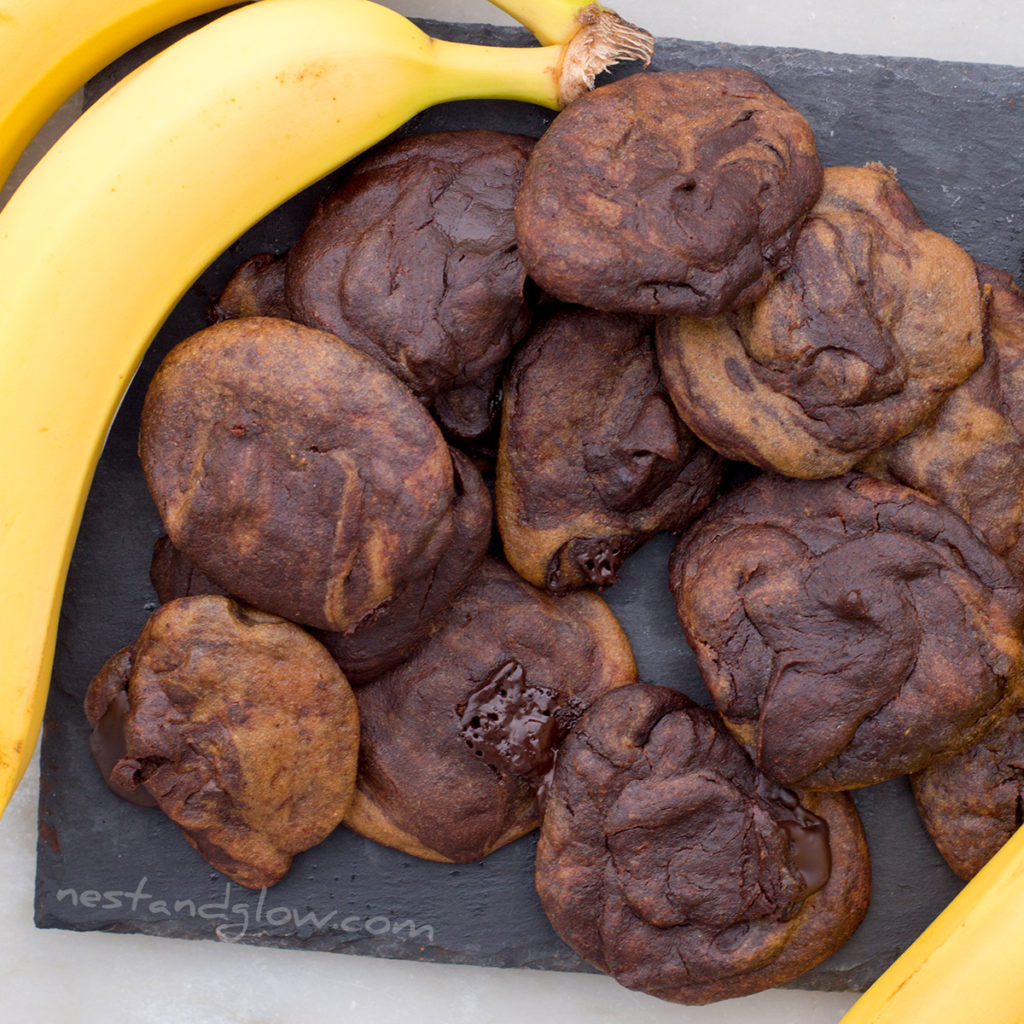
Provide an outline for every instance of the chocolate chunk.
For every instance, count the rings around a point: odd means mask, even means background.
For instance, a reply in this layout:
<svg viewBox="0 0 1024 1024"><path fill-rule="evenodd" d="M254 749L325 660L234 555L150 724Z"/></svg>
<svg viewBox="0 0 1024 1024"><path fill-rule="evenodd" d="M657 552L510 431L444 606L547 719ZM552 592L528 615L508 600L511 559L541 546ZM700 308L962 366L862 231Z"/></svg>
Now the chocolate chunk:
<svg viewBox="0 0 1024 1024"><path fill-rule="evenodd" d="M982 295L972 259L957 244L925 226L890 170L873 164L863 168L831 167L825 171L824 189L798 236L791 265L752 306L715 318L669 317L658 323L657 350L665 382L679 413L697 435L726 456L794 477L817 478L842 475L866 456L921 425L982 362Z"/></svg>
<svg viewBox="0 0 1024 1024"><path fill-rule="evenodd" d="M642 683L613 690L594 701L560 747L537 848L536 883L541 903L557 933L584 959L624 985L673 1002L698 1004L747 994L789 981L831 955L855 931L867 908L870 888L869 851L850 795L782 789L763 776L713 712L698 707L677 691Z"/></svg>
<svg viewBox="0 0 1024 1024"><path fill-rule="evenodd" d="M826 789L854 788L913 771L968 745L1012 711L1021 696L1024 592L1008 566L953 512L916 491L856 474L823 481L798 481L766 474L745 483L719 502L681 538L671 559L670 580L678 614L707 686L727 725L750 752L761 770L781 784Z"/></svg>
<svg viewBox="0 0 1024 1024"><path fill-rule="evenodd" d="M515 210L519 251L531 277L556 298L606 311L708 316L752 302L787 263L799 226L820 192L822 171L811 129L805 118L753 74L739 69L712 68L689 71L639 73L599 87L562 110L532 152Z"/></svg>

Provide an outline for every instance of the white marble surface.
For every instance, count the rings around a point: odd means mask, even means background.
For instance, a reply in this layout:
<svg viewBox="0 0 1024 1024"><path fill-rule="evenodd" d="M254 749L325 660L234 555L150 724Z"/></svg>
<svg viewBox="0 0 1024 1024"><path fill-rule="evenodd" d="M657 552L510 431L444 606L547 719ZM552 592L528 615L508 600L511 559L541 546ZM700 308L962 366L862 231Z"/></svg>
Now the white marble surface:
<svg viewBox="0 0 1024 1024"><path fill-rule="evenodd" d="M96 1024L131 1020L137 1024L290 1024L297 1021L415 1021L419 1024L494 1024L563 1018L582 1024L618 1021L688 1024L831 1024L855 1001L851 994L822 994L782 990L699 1008L676 1007L630 992L603 977L383 961L351 956L258 949L219 943L38 930L32 924L37 782L35 763L0 822L0 1020L19 1024L31 1020ZM755 44L788 45L843 52L915 56L1024 65L1024 4L1019 0L778 0L769 3L740 0L623 0L613 5L622 15L660 35ZM511 23L485 0L398 0L392 5L407 14L444 20Z"/></svg>

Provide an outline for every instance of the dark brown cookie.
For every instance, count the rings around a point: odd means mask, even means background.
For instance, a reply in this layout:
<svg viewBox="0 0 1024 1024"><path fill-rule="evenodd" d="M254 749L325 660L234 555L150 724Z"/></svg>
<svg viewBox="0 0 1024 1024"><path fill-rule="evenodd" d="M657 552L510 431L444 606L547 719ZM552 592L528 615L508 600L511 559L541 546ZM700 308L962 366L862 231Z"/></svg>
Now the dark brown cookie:
<svg viewBox="0 0 1024 1024"><path fill-rule="evenodd" d="M826 789L854 788L920 769L940 757L969 745L1009 712L1020 696L1024 594L1008 566L954 513L918 492L858 474L822 481L799 481L763 474L723 499L682 537L671 559L670 578L679 617L708 687L727 725L750 751L761 770L783 784Z"/></svg>
<svg viewBox="0 0 1024 1024"><path fill-rule="evenodd" d="M560 749L539 838L535 879L541 902L557 933L583 958L627 987L675 1002L697 1004L752 993L790 980L825 959L849 938L866 912L870 891L868 851L856 809L848 794L792 791L774 784L761 774L713 713L699 708L677 691L641 684L612 691L593 703Z"/></svg>
<svg viewBox="0 0 1024 1024"><path fill-rule="evenodd" d="M301 628L274 616L247 609L223 596L202 596L170 602L152 614L135 643L112 657L89 686L84 707L93 732L93 748L109 788L130 800L156 803L208 863L241 885L255 889L275 884L287 873L294 855L321 842L338 826L354 792L359 733L356 701L342 673L327 651Z"/></svg>
<svg viewBox="0 0 1024 1024"><path fill-rule="evenodd" d="M943 857L960 879L970 880L1024 823L1024 710L1017 709L968 749L937 762L911 778L916 804L926 827Z"/></svg>
<svg viewBox="0 0 1024 1024"><path fill-rule="evenodd" d="M459 528L457 511L462 500L449 448L424 407L381 364L328 334L278 318L251 317L220 322L177 345L157 370L145 399L139 449L146 478L169 537L218 587L251 605L316 628L346 631L381 610L407 582L433 573Z"/></svg>
<svg viewBox="0 0 1024 1024"><path fill-rule="evenodd" d="M505 358L529 325L529 309L524 291L525 273L517 253L512 210L533 139L484 129L423 134L400 140L358 163L342 187L322 202L287 257L286 299L293 316L305 324L334 332L359 349L381 360L427 404L434 404L444 426L460 438L476 437L488 429L496 409L494 392Z"/></svg>
<svg viewBox="0 0 1024 1024"><path fill-rule="evenodd" d="M476 860L537 827L539 790L545 783L558 743L585 707L601 692L637 679L631 645L603 599L588 590L556 598L527 584L502 561L489 557L428 639L406 662L356 691L363 733L356 793L345 823L368 838L428 860L459 862Z"/></svg>
<svg viewBox="0 0 1024 1024"><path fill-rule="evenodd" d="M982 295L972 259L951 240L927 228L890 170L871 164L865 168L831 167L826 170L824 190L799 235L791 267L751 307L711 319L667 318L658 325L658 353L667 386L681 415L696 433L724 455L791 476L813 478L841 475L870 453L910 432L936 410L947 395L979 366L983 358Z"/></svg>
<svg viewBox="0 0 1024 1024"><path fill-rule="evenodd" d="M259 253L247 259L235 270L218 299L210 306L209 317L211 323L233 318L248 316L267 316L291 318L284 291L286 258L270 253Z"/></svg>
<svg viewBox="0 0 1024 1024"><path fill-rule="evenodd" d="M820 192L822 171L810 126L804 117L753 74L739 69L713 68L689 71L639 73L602 86L576 100L560 112L532 152L515 210L520 253L530 275L549 293L565 301L608 311L708 316L753 301L787 263L798 227Z"/></svg>
<svg viewBox="0 0 1024 1024"><path fill-rule="evenodd" d="M174 546L169 537L163 535L155 542L150 569L150 580L161 604L178 598L216 594L230 596L203 573L195 563Z"/></svg>
<svg viewBox="0 0 1024 1024"><path fill-rule="evenodd" d="M320 630L312 631L336 659L351 685L362 685L401 662L429 634L437 617L454 599L478 567L488 548L491 526L491 502L489 492L478 471L464 454L451 450L458 500L454 509L454 532L439 534L439 543L446 545L433 568L422 576L401 582L391 599L347 632ZM150 575L160 601L202 594L225 593L164 536L155 545Z"/></svg>
<svg viewBox="0 0 1024 1024"><path fill-rule="evenodd" d="M709 504L721 480L722 460L698 440L680 420L663 387L654 354L652 320L636 315L603 313L569 306L560 307L535 329L515 355L505 385L495 493L499 527L507 560L526 580L556 592L591 584L601 588L616 582L620 566L628 554L659 531L679 531Z"/></svg>
<svg viewBox="0 0 1024 1024"><path fill-rule="evenodd" d="M1006 272L979 264L978 276L989 295L983 365L950 395L931 418L916 430L864 460L857 468L879 478L897 481L933 496L965 518L996 552L1005 556L1020 578L1024 578L1024 294Z"/></svg>

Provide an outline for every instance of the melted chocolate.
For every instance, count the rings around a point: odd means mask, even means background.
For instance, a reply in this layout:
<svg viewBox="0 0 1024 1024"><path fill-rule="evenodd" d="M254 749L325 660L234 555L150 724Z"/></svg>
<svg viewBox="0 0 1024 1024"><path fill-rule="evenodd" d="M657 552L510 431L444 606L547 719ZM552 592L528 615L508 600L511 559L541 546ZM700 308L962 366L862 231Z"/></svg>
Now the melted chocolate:
<svg viewBox="0 0 1024 1024"><path fill-rule="evenodd" d="M583 712L572 699L568 706L560 706L553 690L528 684L524 665L511 658L500 663L470 695L460 714L460 733L473 753L500 775L517 777L543 788L552 773L558 744Z"/></svg>
<svg viewBox="0 0 1024 1024"><path fill-rule="evenodd" d="M594 586L601 591L617 582L619 570L626 558L635 548L639 542L639 538L627 535L574 538L557 551L550 561L547 576L547 587L555 591L561 588L563 581L562 564L564 560L575 564L583 575L586 584Z"/></svg>
<svg viewBox="0 0 1024 1024"><path fill-rule="evenodd" d="M92 754L109 789L118 796L135 805L153 807L157 806L157 802L135 771L130 773L131 782L127 782L130 775L123 768L132 761L126 757L127 749L125 734L125 717L129 709L129 698L123 690L116 694L91 732L89 743Z"/></svg>
<svg viewBox="0 0 1024 1024"><path fill-rule="evenodd" d="M825 887L831 872L831 860L828 825L823 819L815 815L801 805L795 791L784 787L774 787L766 796L777 808L780 804L784 810L782 814L775 815L778 824L786 833L790 841L791 861L794 870L803 880L807 888L805 897Z"/></svg>

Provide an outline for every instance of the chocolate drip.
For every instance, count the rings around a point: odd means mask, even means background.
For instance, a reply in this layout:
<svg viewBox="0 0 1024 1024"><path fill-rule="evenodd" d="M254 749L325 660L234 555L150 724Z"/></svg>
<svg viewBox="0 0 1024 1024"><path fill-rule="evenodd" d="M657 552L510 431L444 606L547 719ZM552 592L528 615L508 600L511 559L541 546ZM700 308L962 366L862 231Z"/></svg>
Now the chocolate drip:
<svg viewBox="0 0 1024 1024"><path fill-rule="evenodd" d="M500 775L517 777L541 788L552 771L558 744L582 713L583 708L574 700L560 707L555 691L527 683L525 667L513 657L500 663L470 695L460 714L460 732L470 750Z"/></svg>
<svg viewBox="0 0 1024 1024"><path fill-rule="evenodd" d="M802 879L807 887L805 897L824 888L831 874L831 860L828 825L823 819L815 815L800 804L797 794L793 790L783 787L774 787L766 796L770 801L784 809L783 813L775 815L778 824L786 833L790 841L791 861L794 870Z"/></svg>
<svg viewBox="0 0 1024 1024"><path fill-rule="evenodd" d="M118 796L136 805L151 807L157 806L157 801L139 779L137 773L133 773L134 783L126 786L123 782L127 776L122 767L128 762L125 732L125 717L129 709L128 695L122 690L116 694L91 732L89 743L92 754L109 789Z"/></svg>

